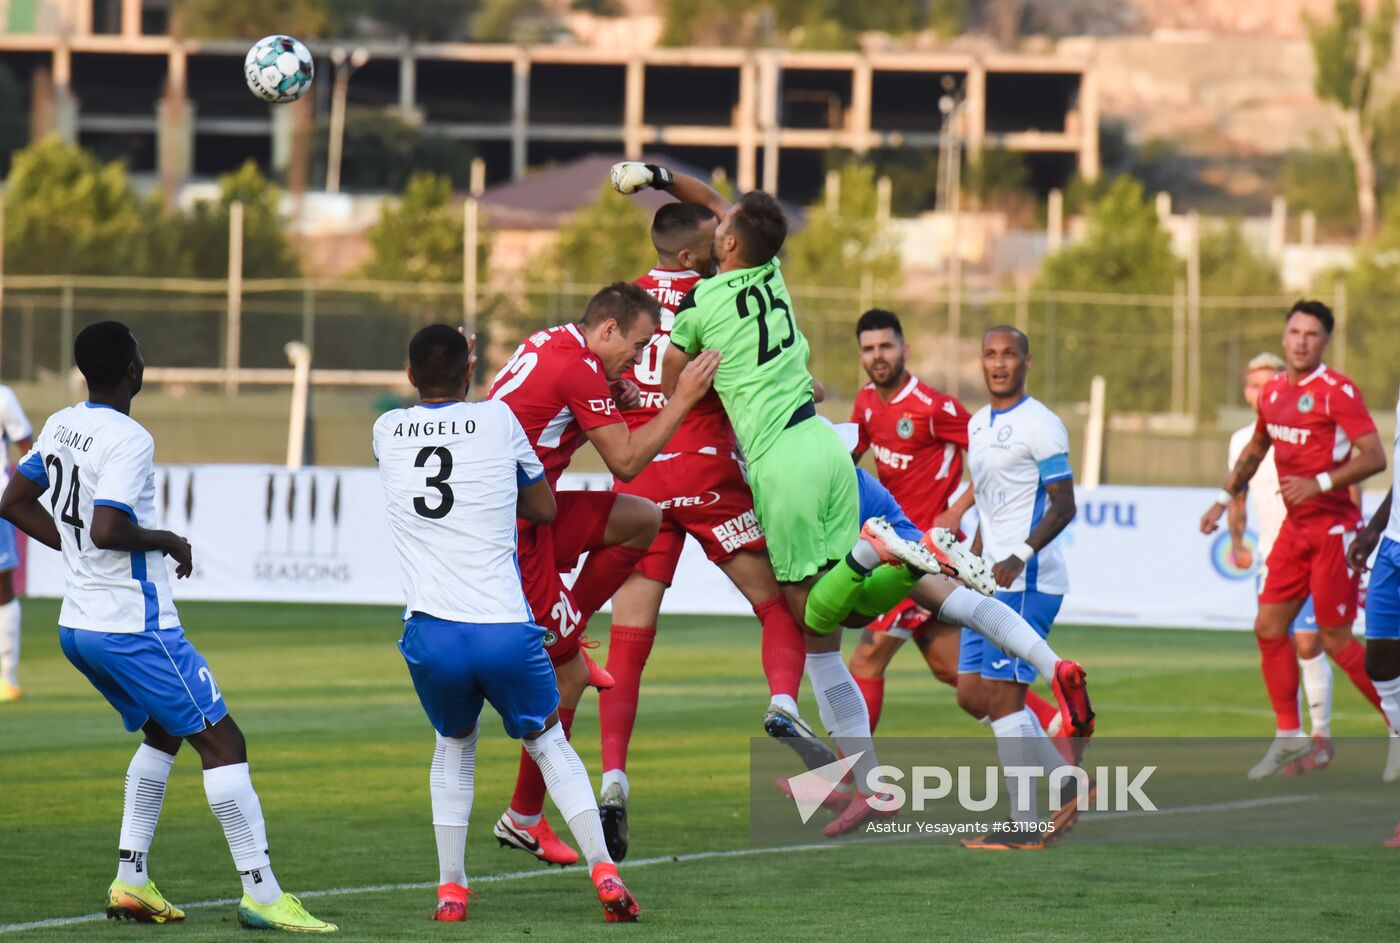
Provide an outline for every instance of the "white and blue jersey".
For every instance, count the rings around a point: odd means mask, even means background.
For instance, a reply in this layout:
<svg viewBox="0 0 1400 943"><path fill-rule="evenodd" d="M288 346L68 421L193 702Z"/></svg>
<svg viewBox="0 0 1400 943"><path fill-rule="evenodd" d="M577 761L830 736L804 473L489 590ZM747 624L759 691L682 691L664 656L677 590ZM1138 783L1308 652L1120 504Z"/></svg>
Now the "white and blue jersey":
<svg viewBox="0 0 1400 943"><path fill-rule="evenodd" d="M1043 517L1048 503L1047 485L1072 479L1066 429L1059 417L1033 397L1026 396L1006 411L983 407L970 419L968 460L979 516L983 556L994 563L1005 559L1027 539ZM1033 555L1012 585L995 593L995 597L1019 613L1043 638L1047 637L1070 585L1064 559L1056 539ZM960 640L959 673L976 673L988 679L1032 684L1038 674L1030 664L999 649L977 633L964 626Z"/></svg>
<svg viewBox="0 0 1400 943"><path fill-rule="evenodd" d="M994 563L1005 559L1028 538L1043 517L1048 504L1046 485L1071 479L1067 431L1059 417L1033 397L1027 396L1005 411L985 406L970 419L968 459L979 515L983 556ZM1032 557L1009 591L1027 590L1063 596L1069 590L1068 572L1057 541L1053 541Z"/></svg>
<svg viewBox="0 0 1400 943"><path fill-rule="evenodd" d="M1400 471L1397 471L1392 489L1391 514L1375 560L1367 590L1365 638L1400 639L1400 494ZM1393 462L1400 462L1400 424L1398 424L1394 446ZM1397 422L1400 423L1400 400L1397 404ZM1392 470L1400 469L1400 465L1392 464Z"/></svg>
<svg viewBox="0 0 1400 943"><path fill-rule="evenodd" d="M48 419L32 450L20 461L20 473L49 489L48 502L60 535L65 568L65 591L58 623L66 628L111 633L135 633L181 626L172 596L170 575L160 551L133 552L96 548L89 533L95 507L111 507L129 516L139 527L155 528L154 442L149 432L130 416L106 406L84 403L60 410Z"/></svg>
<svg viewBox="0 0 1400 943"><path fill-rule="evenodd" d="M374 425L373 444L406 598L404 634L399 644L423 707L435 729L445 737L463 736L476 722L485 700L495 706L512 738L539 731L558 704L556 677L543 644L545 630L535 623L523 590L517 555L516 513L519 489L543 481L545 471L513 412L502 402L422 404L385 413Z"/></svg>
<svg viewBox="0 0 1400 943"><path fill-rule="evenodd" d="M51 415L18 471L48 491L48 503L59 533L65 569L65 590L59 618L61 647L67 657L120 713L127 729L135 732L152 719L173 736L187 736L218 722L228 711L205 658L185 638L173 600L170 575L160 551L133 552L96 547L89 534L95 509L106 506L127 515L141 528L155 528L153 438L136 420L110 407L84 402Z"/></svg>

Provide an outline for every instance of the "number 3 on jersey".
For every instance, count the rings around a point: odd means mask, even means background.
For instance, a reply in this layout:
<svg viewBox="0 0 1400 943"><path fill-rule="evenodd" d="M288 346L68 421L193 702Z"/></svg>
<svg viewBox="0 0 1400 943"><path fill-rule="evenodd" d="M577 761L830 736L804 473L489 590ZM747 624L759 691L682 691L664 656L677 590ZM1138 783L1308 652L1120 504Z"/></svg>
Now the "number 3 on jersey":
<svg viewBox="0 0 1400 943"><path fill-rule="evenodd" d="M774 295L770 284L773 276L771 271L763 282L762 287L752 285L740 292L735 299L740 319L756 316L759 333L759 347L757 364L761 366L776 358L782 351L792 346L796 338L796 330L790 307L787 301ZM777 345L770 347L770 331L768 325L769 312L781 310L785 316L787 333L785 338Z"/></svg>

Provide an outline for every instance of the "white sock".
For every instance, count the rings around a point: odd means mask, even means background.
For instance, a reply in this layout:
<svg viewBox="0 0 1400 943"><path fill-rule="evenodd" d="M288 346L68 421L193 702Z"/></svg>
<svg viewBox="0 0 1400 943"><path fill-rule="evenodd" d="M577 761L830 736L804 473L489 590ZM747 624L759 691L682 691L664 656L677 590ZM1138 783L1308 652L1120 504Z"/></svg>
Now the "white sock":
<svg viewBox="0 0 1400 943"><path fill-rule="evenodd" d="M1045 678L1052 678L1059 657L1034 628L1006 604L993 598L983 596L965 587L954 587L940 609L939 620L949 624L969 627L1010 655L1028 662Z"/></svg>
<svg viewBox="0 0 1400 943"><path fill-rule="evenodd" d="M149 879L146 860L161 811L168 779L175 757L142 743L137 749L130 763L125 780L123 817L119 842L119 858L118 879L135 886L143 886Z"/></svg>
<svg viewBox="0 0 1400 943"><path fill-rule="evenodd" d="M538 765L551 799L568 825L590 867L603 862L611 862L604 839L595 796L584 765L565 735L561 725L556 723L535 739L524 741L525 748Z"/></svg>
<svg viewBox="0 0 1400 943"><path fill-rule="evenodd" d="M18 598L0 606L0 682L18 686L18 668L20 653L21 631L20 604Z"/></svg>
<svg viewBox="0 0 1400 943"><path fill-rule="evenodd" d="M281 889L271 869L264 820L259 800L251 782L247 762L204 770L204 785L210 807L222 825L234 862L243 884L245 894L259 904L271 904L281 896Z"/></svg>
<svg viewBox="0 0 1400 943"><path fill-rule="evenodd" d="M873 570L882 563L879 553L872 544L864 540L859 540L852 549L849 555L856 565L868 572Z"/></svg>
<svg viewBox="0 0 1400 943"><path fill-rule="evenodd" d="M848 757L861 755L852 768L857 790L862 794L868 794L869 775L877 765L867 707L852 676L839 651L820 653L807 653L805 661L805 668L819 707L819 715L828 732L836 741L842 753Z"/></svg>
<svg viewBox="0 0 1400 943"><path fill-rule="evenodd" d="M780 708L795 716L801 716L795 700L792 696L784 694L771 695L770 702L770 708Z"/></svg>
<svg viewBox="0 0 1400 943"><path fill-rule="evenodd" d="M1019 711L992 721L991 726L996 737L999 762L1002 768L1043 765L1035 755L1035 729L1027 723L1025 711ZM1005 785L1008 793L1011 819L1016 822L1035 822L1040 818L1036 810L1039 777L1030 777L1026 804L1020 804L1019 785L1026 777L1011 778L1006 776Z"/></svg>
<svg viewBox="0 0 1400 943"><path fill-rule="evenodd" d="M1376 690L1381 699L1381 706L1390 729L1391 736L1400 737L1400 675L1395 678L1383 681L1373 681Z"/></svg>
<svg viewBox="0 0 1400 943"><path fill-rule="evenodd" d="M1328 657L1325 652L1310 659L1300 659L1302 685L1307 702L1311 723L1311 732L1313 736L1330 736L1330 717L1332 704L1333 674Z"/></svg>
<svg viewBox="0 0 1400 943"><path fill-rule="evenodd" d="M629 785L627 777L624 771L619 769L611 769L604 772L602 778L602 787L603 791L607 790L609 786L616 785L620 787L623 797L626 798L629 796Z"/></svg>
<svg viewBox="0 0 1400 943"><path fill-rule="evenodd" d="M465 738L448 738L438 734L430 772L430 792L439 863L439 884L452 883L467 887L464 857L466 836L474 792L474 765L479 727Z"/></svg>

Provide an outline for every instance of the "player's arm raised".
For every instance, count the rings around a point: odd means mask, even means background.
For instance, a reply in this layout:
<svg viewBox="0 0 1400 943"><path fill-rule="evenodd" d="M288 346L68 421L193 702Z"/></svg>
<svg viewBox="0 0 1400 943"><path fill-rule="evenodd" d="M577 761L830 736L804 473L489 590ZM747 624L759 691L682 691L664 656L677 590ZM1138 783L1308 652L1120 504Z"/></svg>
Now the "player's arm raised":
<svg viewBox="0 0 1400 943"><path fill-rule="evenodd" d="M685 415L709 390L720 360L719 351L705 351L685 364L668 395L667 405L649 422L630 433L625 423L614 423L587 429L586 434L612 473L623 482L632 480L655 458L678 428ZM672 348L667 351L668 362Z"/></svg>
<svg viewBox="0 0 1400 943"><path fill-rule="evenodd" d="M718 217L723 217L730 207L730 202L706 183L690 175L673 172L664 166L626 160L612 166L610 176L614 189L628 196L648 187L666 191L681 202L701 205L707 207Z"/></svg>
<svg viewBox="0 0 1400 943"><path fill-rule="evenodd" d="M1261 420L1257 424L1253 435L1228 475L1223 487L1216 500L1200 519L1200 531L1205 534L1214 533L1218 528L1219 519L1234 499L1235 495L1243 492L1271 447L1272 443Z"/></svg>
<svg viewBox="0 0 1400 943"><path fill-rule="evenodd" d="M1280 481L1280 493L1288 505L1298 505L1327 491L1347 488L1385 470L1386 466L1385 450L1377 433L1372 432L1355 439L1353 451L1348 461L1332 472L1312 477L1283 476Z"/></svg>

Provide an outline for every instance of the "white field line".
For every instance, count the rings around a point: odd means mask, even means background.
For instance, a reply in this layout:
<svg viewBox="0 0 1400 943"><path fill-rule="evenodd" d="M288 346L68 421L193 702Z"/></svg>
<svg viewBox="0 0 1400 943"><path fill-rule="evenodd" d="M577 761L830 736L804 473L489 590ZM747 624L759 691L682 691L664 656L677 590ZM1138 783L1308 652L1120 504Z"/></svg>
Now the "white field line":
<svg viewBox="0 0 1400 943"><path fill-rule="evenodd" d="M661 864L744 857L768 854L806 851L838 848L850 842L839 844L830 843L761 848L734 849L661 856L626 862L623 868L624 872ZM436 882L415 882L372 885L308 891L297 894L304 899L392 891L432 889L437 886ZM540 868L531 870L472 876L470 880L472 885L539 878L568 873L587 875L583 869ZM105 913L93 913L85 915L0 925L0 933L12 933L34 929L59 927L99 921L105 919ZM223 898L193 902L181 905L184 909L236 905L240 898Z"/></svg>
<svg viewBox="0 0 1400 943"><path fill-rule="evenodd" d="M1286 795L1246 800L1240 800L1213 804L1186 806L1154 810L1135 810L1119 812L1085 812L1080 815L1080 821L1099 821L1110 822L1123 819L1153 816L1212 813L1256 808L1316 800L1319 796L1309 795Z"/></svg>
<svg viewBox="0 0 1400 943"><path fill-rule="evenodd" d="M1117 813L1084 812L1080 821L1102 820L1107 821L1145 816L1210 813L1310 801L1318 797L1309 795L1291 795L1148 811L1142 810ZM855 842L844 842L840 844L811 844L763 848L734 849L661 856L626 862L625 871L663 864L840 848ZM304 891L297 896L307 899L357 894L409 890L424 890L436 887L436 882L411 882ZM104 920L106 913L95 913L72 917L55 918L19 923L0 925L0 933L14 933L27 930L67 926ZM544 868L471 877L472 885L541 878L566 873L571 869ZM181 906L187 909L233 905L238 903L238 897L190 902Z"/></svg>

